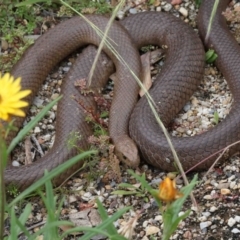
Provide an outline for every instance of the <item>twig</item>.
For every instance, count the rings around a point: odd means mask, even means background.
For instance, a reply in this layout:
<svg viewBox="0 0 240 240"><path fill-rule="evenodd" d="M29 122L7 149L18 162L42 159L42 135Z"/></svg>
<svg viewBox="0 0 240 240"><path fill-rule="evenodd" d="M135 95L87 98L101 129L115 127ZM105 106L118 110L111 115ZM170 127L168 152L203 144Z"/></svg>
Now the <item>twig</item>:
<svg viewBox="0 0 240 240"><path fill-rule="evenodd" d="M41 156L42 158L44 156L44 152L43 152L41 147L38 141L34 135L31 136L32 141L36 144L37 149Z"/></svg>
<svg viewBox="0 0 240 240"><path fill-rule="evenodd" d="M239 143L240 143L240 140L236 142L227 146L220 155L215 161L204 176L203 175L203 179L207 177L207 176L216 164L221 158L228 149L229 151L230 147L231 147Z"/></svg>
<svg viewBox="0 0 240 240"><path fill-rule="evenodd" d="M240 140L236 142L232 144L231 144L228 146L222 149L221 149L213 154L204 159L189 169L184 173L187 173L191 171L195 169L193 168L195 168L199 165L206 161L210 158L223 151L224 151L225 154L225 149L227 149L239 143L240 143ZM218 159L212 164L215 165L216 163L216 161L217 161L221 158L216 158ZM220 157L223 155L221 153Z"/></svg>

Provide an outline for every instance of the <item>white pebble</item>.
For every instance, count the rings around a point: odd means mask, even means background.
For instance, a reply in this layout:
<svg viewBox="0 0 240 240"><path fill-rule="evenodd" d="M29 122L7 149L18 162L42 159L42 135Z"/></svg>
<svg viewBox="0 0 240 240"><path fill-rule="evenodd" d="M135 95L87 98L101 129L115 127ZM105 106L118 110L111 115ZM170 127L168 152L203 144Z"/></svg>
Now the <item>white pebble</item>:
<svg viewBox="0 0 240 240"><path fill-rule="evenodd" d="M47 134L41 137L46 141L49 141L51 139L51 135L49 134Z"/></svg>
<svg viewBox="0 0 240 240"><path fill-rule="evenodd" d="M137 13L137 9L135 8L130 8L129 11L130 14L136 14Z"/></svg>
<svg viewBox="0 0 240 240"><path fill-rule="evenodd" d="M207 217L206 216L202 216L197 219L202 222L203 222L207 220Z"/></svg>
<svg viewBox="0 0 240 240"><path fill-rule="evenodd" d="M235 233L240 233L240 230L236 228L233 228L231 232L237 234Z"/></svg>
<svg viewBox="0 0 240 240"><path fill-rule="evenodd" d="M238 186L235 181L231 181L233 182L230 182L230 189L237 189Z"/></svg>
<svg viewBox="0 0 240 240"><path fill-rule="evenodd" d="M202 212L202 215L208 217L212 214L209 212Z"/></svg>
<svg viewBox="0 0 240 240"><path fill-rule="evenodd" d="M33 104L38 107L42 106L42 105L44 101L38 97L35 97L33 101Z"/></svg>
<svg viewBox="0 0 240 240"><path fill-rule="evenodd" d="M231 227L236 223L236 220L235 219L231 217L228 221L228 226Z"/></svg>
<svg viewBox="0 0 240 240"><path fill-rule="evenodd" d="M162 222L162 215L158 215L153 219L156 221Z"/></svg>
<svg viewBox="0 0 240 240"><path fill-rule="evenodd" d="M41 131L42 130L38 127L35 127L34 129L34 133L40 133Z"/></svg>
<svg viewBox="0 0 240 240"><path fill-rule="evenodd" d="M232 175L232 176L228 178L228 182L231 182L234 178L235 180L235 175Z"/></svg>
<svg viewBox="0 0 240 240"><path fill-rule="evenodd" d="M212 196L210 195L205 195L203 198L207 200L211 200L212 198Z"/></svg>
<svg viewBox="0 0 240 240"><path fill-rule="evenodd" d="M211 221L207 221L205 222L201 222L200 224L200 228L201 230L205 228L206 228L212 224L212 222Z"/></svg>
<svg viewBox="0 0 240 240"><path fill-rule="evenodd" d="M17 167L21 166L20 165L20 163L19 162L14 160L13 162L12 160L12 166Z"/></svg>
<svg viewBox="0 0 240 240"><path fill-rule="evenodd" d="M167 4L163 6L163 9L167 12L171 10L172 9L172 5L168 3Z"/></svg>
<svg viewBox="0 0 240 240"><path fill-rule="evenodd" d="M188 110L190 110L191 106L189 102L183 107L183 108L186 113Z"/></svg>
<svg viewBox="0 0 240 240"><path fill-rule="evenodd" d="M121 11L118 11L117 15L118 19L122 20L124 17L124 12L120 10Z"/></svg>
<svg viewBox="0 0 240 240"><path fill-rule="evenodd" d="M233 219L237 220L235 221L239 223L240 221L240 216L235 216L235 218Z"/></svg>
<svg viewBox="0 0 240 240"><path fill-rule="evenodd" d="M188 10L183 7L180 7L179 12L185 17L189 16L188 15Z"/></svg>
<svg viewBox="0 0 240 240"><path fill-rule="evenodd" d="M210 212L214 212L218 209L214 206L213 206L210 208Z"/></svg>

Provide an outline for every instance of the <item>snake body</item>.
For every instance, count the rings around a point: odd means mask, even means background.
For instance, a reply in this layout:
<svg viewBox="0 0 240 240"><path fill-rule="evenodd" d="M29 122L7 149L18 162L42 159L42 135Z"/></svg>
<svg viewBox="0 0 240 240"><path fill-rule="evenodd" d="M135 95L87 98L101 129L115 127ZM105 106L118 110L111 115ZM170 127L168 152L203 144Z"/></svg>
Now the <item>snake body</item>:
<svg viewBox="0 0 240 240"><path fill-rule="evenodd" d="M202 77L204 69L204 51L200 40L191 28L174 16L162 13L145 12L127 18L121 22L124 28L115 23L110 30L109 36L114 46L132 71L139 77L141 76L141 66L137 49L148 44L161 45L168 45L167 59L161 72L150 91L157 107L158 113L166 126L182 108L196 89ZM114 97L110 112L109 133L115 145L117 154L132 167L138 166L139 160L137 146L146 161L160 169L173 170L173 159L169 146L152 113L144 96L137 104L138 85L126 66L120 63L108 48L104 47L105 54L101 54L93 79L92 86L97 89L101 88L106 82L107 77L116 70L118 79L115 83ZM207 47L212 46L218 54L216 64L227 80L234 98L234 103L231 111L225 120L206 133L197 136L186 138L171 138L185 170L190 168L215 152L238 140L240 136L239 125L240 109L239 105L240 97L240 84L238 78L240 74L239 62L240 56L239 46L229 32L221 13L226 7L230 0L222 0L219 5L209 38L205 45ZM81 149L88 149L87 137L92 134L92 130L85 121L85 113L77 101L84 101L84 105L95 109L93 98L81 96L74 85L75 81L87 77L95 55L96 49L90 45L78 58L64 81L61 89L63 96L58 105L57 114L56 138L53 148L40 160L30 165L17 168L9 167L5 170L5 179L6 185L13 183L18 185L19 189L24 189L43 176L45 169L51 170L76 154L76 149L69 150L66 143L70 132L79 132L81 136L78 143ZM76 17L62 23L39 38L33 46L29 48L14 68L12 74L16 77L21 76L23 89L32 89L32 94L27 100L31 102L50 70L61 60L80 47L91 44L99 45L100 39L94 30L81 18ZM198 18L198 24L202 40L205 36L209 18L214 0L203 0L201 6ZM98 16L88 16L87 18L104 31L108 19ZM81 162L56 178L54 183L59 184L83 164ZM215 158L211 158L207 161L197 166L197 170L209 168ZM20 128L24 119L16 118L16 125ZM237 152L237 146L230 149L230 154ZM8 141L15 136L10 135ZM129 131L131 138L127 135Z"/></svg>

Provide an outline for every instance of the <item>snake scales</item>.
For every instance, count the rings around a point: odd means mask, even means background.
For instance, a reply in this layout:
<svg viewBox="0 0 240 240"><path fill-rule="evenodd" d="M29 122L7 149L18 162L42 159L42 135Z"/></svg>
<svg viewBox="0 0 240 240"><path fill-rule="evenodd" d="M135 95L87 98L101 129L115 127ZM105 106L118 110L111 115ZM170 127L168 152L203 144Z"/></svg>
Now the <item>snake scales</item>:
<svg viewBox="0 0 240 240"><path fill-rule="evenodd" d="M202 77L204 69L204 51L200 40L191 28L175 17L168 14L160 13L146 12L126 18L121 23L127 30L115 23L110 30L109 37L115 42L114 46L133 72L139 77L141 76L141 68L138 50L141 46L150 44L159 45L168 45L167 59L161 72L150 91L162 120L166 126L182 108L196 89ZM122 65L109 49L104 46L104 52L101 56L95 71L92 86L97 89L104 85L108 76L116 70L118 79L115 83L114 97L110 112L110 119L109 128L110 136L115 145L117 154L131 166L138 166L139 160L136 144L144 159L155 167L165 170L173 170L173 159L167 142L162 132L154 119L145 97L137 101L138 86L127 68ZM239 80L240 72L239 62L240 58L240 49L237 43L228 30L224 19L221 13L227 6L230 0L221 0L214 20L210 36L204 47L213 47L218 55L216 64L228 82L229 86L234 98L232 109L226 119L214 128L203 134L187 138L171 138L185 170L190 168L215 152L238 140L240 136L240 84ZM85 114L78 103L72 99L73 95L79 101L84 101L85 106L93 106L93 100L89 97L82 97L74 86L74 81L87 77L96 52L95 47L89 46L78 58L65 79L61 89L63 96L58 105L57 116L56 136L54 146L41 160L29 165L17 168L9 167L5 170L5 181L6 185L13 183L18 185L19 189L24 189L44 175L44 169L51 170L77 153L75 149L69 150L66 145L66 140L70 132L80 132L81 138L78 143L82 149L88 149L86 138L92 134L92 130L85 121ZM32 89L32 95L26 99L31 102L50 70L61 60L80 47L91 44L98 45L100 41L99 37L86 22L78 16L62 23L39 38L33 46L29 48L13 69L12 74L16 77L21 76L23 89ZM200 36L204 39L210 15L214 0L203 0L197 17ZM107 19L99 16L88 16L89 19L103 31L107 23ZM81 162L56 178L54 183L59 184L83 164ZM212 164L215 158L212 157L207 161L197 166L197 170L206 169ZM15 123L17 127L22 126L23 119L17 118ZM230 155L238 150L238 145L230 149ZM8 142L15 136L10 135ZM129 38L128 32L132 35Z"/></svg>

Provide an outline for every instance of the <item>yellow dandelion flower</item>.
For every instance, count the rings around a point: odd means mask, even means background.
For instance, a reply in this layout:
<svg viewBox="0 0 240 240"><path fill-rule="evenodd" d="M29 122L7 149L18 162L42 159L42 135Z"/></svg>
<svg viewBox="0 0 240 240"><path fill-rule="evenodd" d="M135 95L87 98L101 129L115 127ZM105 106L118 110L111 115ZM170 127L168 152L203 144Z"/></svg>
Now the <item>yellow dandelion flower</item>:
<svg viewBox="0 0 240 240"><path fill-rule="evenodd" d="M171 202L183 196L183 194L176 189L176 185L175 180L173 180L168 177L167 177L160 183L159 188L159 193L158 195L161 200L167 202Z"/></svg>
<svg viewBox="0 0 240 240"><path fill-rule="evenodd" d="M23 117L25 116L25 114L20 108L27 106L29 104L25 101L20 100L25 97L31 93L31 91L29 90L22 90L21 92L21 87L20 82L21 84L21 78L13 79L15 78L8 73L4 74L2 77L0 72L0 119L5 120L3 121L8 121L10 120L10 116L13 115Z"/></svg>

